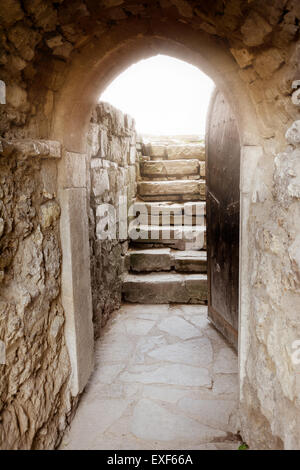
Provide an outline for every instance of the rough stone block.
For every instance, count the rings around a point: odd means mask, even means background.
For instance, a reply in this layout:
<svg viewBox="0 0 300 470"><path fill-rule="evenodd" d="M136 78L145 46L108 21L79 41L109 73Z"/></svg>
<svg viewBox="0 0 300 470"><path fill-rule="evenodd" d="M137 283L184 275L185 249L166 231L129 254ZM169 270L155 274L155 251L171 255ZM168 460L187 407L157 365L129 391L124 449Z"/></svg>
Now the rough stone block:
<svg viewBox="0 0 300 470"><path fill-rule="evenodd" d="M4 81L2 80L0 80L0 104L6 104L6 86Z"/></svg>
<svg viewBox="0 0 300 470"><path fill-rule="evenodd" d="M174 254L174 267L177 272L204 273L207 271L207 255L205 251L185 251L179 252Z"/></svg>
<svg viewBox="0 0 300 470"><path fill-rule="evenodd" d="M261 78L266 79L270 79L273 75L276 70L284 63L284 58L279 50L275 48L271 48L261 53L256 59L254 63L254 68Z"/></svg>
<svg viewBox="0 0 300 470"><path fill-rule="evenodd" d="M41 167L41 176L43 184L43 196L47 198L51 199L56 196L57 192L57 166L55 161L46 159L48 160L43 160Z"/></svg>
<svg viewBox="0 0 300 470"><path fill-rule="evenodd" d="M98 171L94 171L92 175L92 189L95 197L97 197L101 196L107 191L110 189L109 173L108 173L107 169L99 169Z"/></svg>
<svg viewBox="0 0 300 470"><path fill-rule="evenodd" d="M167 150L167 155L169 160L192 159L196 159L204 161L205 159L205 150L204 145L200 144L179 144L175 145L168 145Z"/></svg>
<svg viewBox="0 0 300 470"><path fill-rule="evenodd" d="M61 146L59 142L55 141L44 140L22 139L16 139L8 140L2 139L1 141L0 152L7 155L11 154L13 150L22 155L22 158L32 157L44 159L48 159L52 158L57 159L61 158Z"/></svg>
<svg viewBox="0 0 300 470"><path fill-rule="evenodd" d="M60 161L58 165L58 187L62 189L69 188L85 188L87 185L87 183L86 155L72 152L64 152L63 158Z"/></svg>
<svg viewBox="0 0 300 470"><path fill-rule="evenodd" d="M170 160L166 160L164 161L152 161L141 163L141 173L143 176L154 177L163 177L172 176L183 177L189 175L199 175L199 160L178 160L174 161Z"/></svg>
<svg viewBox="0 0 300 470"><path fill-rule="evenodd" d="M207 276L202 274L192 275L188 275L160 273L153 274L135 275L129 274L125 277L123 285L123 296L126 301L136 303L155 304L178 303L204 303L206 299L205 294L207 290Z"/></svg>
<svg viewBox="0 0 300 470"><path fill-rule="evenodd" d="M205 182L202 180L197 181L191 180L175 180L177 181L142 182L138 183L138 192L141 197L146 196L159 196L182 195L194 195L196 196L205 195Z"/></svg>
<svg viewBox="0 0 300 470"><path fill-rule="evenodd" d="M171 258L170 253L172 252L168 249L150 249L146 250L130 251L127 255L129 259L129 266L132 271L137 272L166 271L170 271L171 267Z"/></svg>
<svg viewBox="0 0 300 470"><path fill-rule="evenodd" d="M205 166L205 162L204 161L200 161L200 176L203 178L207 177L206 176Z"/></svg>
<svg viewBox="0 0 300 470"><path fill-rule="evenodd" d="M286 138L288 142L289 143L293 145L299 145L300 143L300 120L296 120L292 125L287 131L286 134Z"/></svg>
<svg viewBox="0 0 300 470"><path fill-rule="evenodd" d="M159 158L163 158L166 157L167 153L166 152L166 147L165 145L151 144L149 147L149 152L151 157Z"/></svg>
<svg viewBox="0 0 300 470"><path fill-rule="evenodd" d="M271 33L272 29L271 25L261 16L255 11L251 11L241 28L241 30L243 37L243 42L248 46L252 47L261 45L263 42L265 37L270 33Z"/></svg>
<svg viewBox="0 0 300 470"><path fill-rule="evenodd" d="M55 201L49 201L40 206L40 219L41 227L44 229L48 228L59 218L60 214L60 208L59 204Z"/></svg>

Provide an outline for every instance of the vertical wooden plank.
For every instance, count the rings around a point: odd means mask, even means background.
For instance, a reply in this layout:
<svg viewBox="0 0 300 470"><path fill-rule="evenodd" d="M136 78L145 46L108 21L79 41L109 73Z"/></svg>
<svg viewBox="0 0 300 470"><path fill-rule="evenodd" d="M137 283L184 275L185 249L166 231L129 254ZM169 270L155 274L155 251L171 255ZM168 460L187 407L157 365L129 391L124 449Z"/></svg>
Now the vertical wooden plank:
<svg viewBox="0 0 300 470"><path fill-rule="evenodd" d="M215 326L236 349L238 342L238 303L239 281L239 231L240 193L239 189L240 167L240 142L237 124L229 105L220 91L216 90L212 97L208 117L206 139L206 160L207 176L206 180L207 210L207 248L208 270L208 316Z"/></svg>

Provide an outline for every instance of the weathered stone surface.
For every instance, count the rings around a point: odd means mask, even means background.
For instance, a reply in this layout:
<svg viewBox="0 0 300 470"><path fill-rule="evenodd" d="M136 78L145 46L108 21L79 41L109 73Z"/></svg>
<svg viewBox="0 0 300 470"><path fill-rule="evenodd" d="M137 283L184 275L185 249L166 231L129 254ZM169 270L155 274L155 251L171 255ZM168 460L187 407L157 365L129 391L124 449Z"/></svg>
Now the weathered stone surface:
<svg viewBox="0 0 300 470"><path fill-rule="evenodd" d="M68 436L68 440L65 441L65 445L68 445L68 441L72 442L72 449L84 449L88 450L93 448L100 436L117 420L121 417L129 404L129 400L117 399L97 399L97 413L95 413L95 401L87 401L87 398L83 398L81 407L84 407L86 416L84 423L81 423L79 428L77 424L80 419L80 411L75 417L73 422L74 424L71 431ZM91 439L92 432L93 434L93 438ZM97 433L93 433L96 430L97 430Z"/></svg>
<svg viewBox="0 0 300 470"><path fill-rule="evenodd" d="M155 324L155 320L145 319L129 319L125 321L125 324L126 330L129 335L140 336L144 336L150 332L154 325Z"/></svg>
<svg viewBox="0 0 300 470"><path fill-rule="evenodd" d="M230 428L229 420L235 406L235 401L223 400L198 400L191 398L185 397L180 400L178 404L180 409L184 411L194 418L200 420L202 424L207 425L211 427L215 427L224 431L228 431Z"/></svg>
<svg viewBox="0 0 300 470"><path fill-rule="evenodd" d="M159 145L151 144L149 149L149 153L151 157L159 158L163 158L166 157L166 146L164 145Z"/></svg>
<svg viewBox="0 0 300 470"><path fill-rule="evenodd" d="M147 384L151 383L170 384L184 386L189 386L210 388L211 382L207 369L203 368L179 364L174 364L170 365L167 365L156 368L152 366L144 367L144 370L139 373L125 372L120 376L120 380L124 382L135 382Z"/></svg>
<svg viewBox="0 0 300 470"><path fill-rule="evenodd" d="M297 383L294 365L290 361L290 345L299 334L297 316L299 301L297 267L288 254L290 249L293 257L299 226L297 187L292 182L292 176L273 179L274 156L284 147L284 134L289 123L298 119L297 110L291 100L291 82L296 79L299 61L299 4L296 0L282 1L249 2L242 0L192 4L178 1L145 2L138 6L126 1L115 8L115 2L75 2L71 0L53 2L8 0L1 5L1 76L10 87L10 97L5 106L1 105L1 134L8 139L28 137L39 138L53 136L62 140L65 148L75 152L83 151L85 144L84 132L90 104L95 102L96 90L104 89L110 77L121 72L124 64L140 60L148 51L178 53L198 66L200 57L205 57L213 78L228 93L239 123L244 156L245 146L262 145L263 152L253 171L251 160L245 165L242 157L242 183L248 173L255 174L255 191L250 183L246 191L242 185L242 246L243 262L241 315L244 350L248 352L247 359L241 354L241 425L243 437L254 448L299 448L299 409ZM0 213L6 224L1 240L10 237L1 252L0 280L7 287L7 277L14 279L14 273L6 271L15 251L31 234L32 226L36 231L40 204L45 202L44 196L35 197L35 192L27 192L24 185L22 197L9 202L4 191L4 208ZM20 448L33 442L35 447L53 447L57 418L67 407L59 397L51 402L51 424L26 431L22 442L14 437L7 444ZM261 69L260 80L250 66L244 70L247 83L257 90L256 98L239 79L239 67L227 51L246 47L250 40L256 70ZM69 58L62 56L55 58L45 41L58 33L75 46ZM277 47L285 62L275 59L271 65L272 74L266 71L268 60L255 63L255 58ZM26 428L24 416L19 408L12 417L3 416L13 431ZM32 316L33 304L37 311L47 312L33 295L26 309L26 320ZM257 197L256 186L267 189L263 198ZM42 378L40 389L51 382L50 375ZM16 404L17 397L4 399L5 405ZM17 162L15 171L18 179L23 163ZM40 393L32 393L34 403L43 398ZM17 217L12 217L10 203L16 208ZM114 124L121 129L123 120L117 118ZM123 48L124 43L132 45L131 51ZM39 368L39 373L47 369L46 363ZM10 292L4 291L4 297L11 299ZM122 58L115 52L121 50L125 53ZM135 46L134 38L139 38L139 46ZM151 32L147 27L148 18L151 22ZM17 358L27 356L22 350ZM106 3L114 8L107 12ZM42 416L39 408L34 416ZM283 204L276 194L282 194ZM19 370L28 370L21 365ZM56 395L50 392L46 396Z"/></svg>
<svg viewBox="0 0 300 470"><path fill-rule="evenodd" d="M274 48L261 53L256 59L254 63L254 68L261 78L265 78L267 79L271 78L275 71L284 63L284 59L281 53L278 49Z"/></svg>
<svg viewBox="0 0 300 470"><path fill-rule="evenodd" d="M91 120L88 137L88 165L90 169L90 201L91 205L90 220L91 271L93 304L93 316L95 336L99 336L101 327L105 324L111 312L118 308L121 302L122 276L125 269L125 255L127 248L127 207L136 194L136 172L135 163L136 149L134 144L136 139L134 121L128 116L124 115L109 104L101 102L94 109ZM103 239L103 232L108 220L112 223L115 215L120 217L111 238ZM105 203L110 204L114 212L108 215L108 219L103 216L102 207Z"/></svg>
<svg viewBox="0 0 300 470"><path fill-rule="evenodd" d="M231 52L234 57L239 65L242 69L251 65L253 61L254 57L254 55L248 51L249 50L244 48L242 49L230 49Z"/></svg>
<svg viewBox="0 0 300 470"><path fill-rule="evenodd" d="M292 125L287 131L286 134L286 138L288 142L289 143L293 145L299 145L300 143L300 120L296 120Z"/></svg>
<svg viewBox="0 0 300 470"><path fill-rule="evenodd" d="M189 175L199 175L199 160L192 160L184 161L178 160L174 161L170 160L165 161L153 161L145 162L141 164L141 172L142 176L155 177L162 177L173 176L183 177Z"/></svg>
<svg viewBox="0 0 300 470"><path fill-rule="evenodd" d="M213 392L217 394L227 394L236 395L238 391L238 378L237 374L225 374L221 373L223 374L217 374L215 377L213 388Z"/></svg>
<svg viewBox="0 0 300 470"><path fill-rule="evenodd" d="M14 139L9 141L2 139L1 144L0 152L6 155L10 154L14 151L19 153L23 159L28 157L45 158L61 158L61 146L59 142L53 141L42 140L22 139Z"/></svg>
<svg viewBox="0 0 300 470"><path fill-rule="evenodd" d="M88 380L93 368L94 357L92 313L92 303L89 250L87 209L86 205L87 197L86 188L69 188L59 190L59 196L61 207L61 217L60 228L62 249L64 254L62 268L62 302L66 315L65 335L72 368L72 393L74 397L82 392Z"/></svg>
<svg viewBox="0 0 300 470"><path fill-rule="evenodd" d="M296 149L294 150L276 155L275 160L275 167L274 178L275 184L274 193L277 200L286 209L294 198L296 200L300 198L300 149ZM296 134L292 131L291 135L291 139L295 139Z"/></svg>
<svg viewBox="0 0 300 470"><path fill-rule="evenodd" d="M146 196L164 196L167 201L169 195L174 195L196 196L199 198L205 196L205 182L202 180L198 181L188 180L180 180L176 181L171 181L149 182L142 182L138 183L138 191L141 197Z"/></svg>
<svg viewBox="0 0 300 470"><path fill-rule="evenodd" d="M156 273L158 274L145 274L142 276L138 276L130 274L125 276L123 286L123 295L125 300L129 302L138 303L160 304L167 303L199 303L204 302L207 298L207 279L206 275L194 275L191 280L188 275Z"/></svg>
<svg viewBox="0 0 300 470"><path fill-rule="evenodd" d="M174 317L169 317L163 320L158 326L159 329L168 333L169 335L178 337L185 340L199 336L199 331L187 321L178 316L172 316Z"/></svg>
<svg viewBox="0 0 300 470"><path fill-rule="evenodd" d="M55 201L49 201L41 206L40 211L40 220L41 226L44 230L45 229L51 226L59 218L60 214L60 208L59 204Z"/></svg>
<svg viewBox="0 0 300 470"><path fill-rule="evenodd" d="M252 47L261 45L264 41L265 37L270 33L271 33L272 29L271 25L261 16L256 12L252 11L249 15L244 23L241 28L241 31L243 35L243 40L246 45Z"/></svg>
<svg viewBox="0 0 300 470"><path fill-rule="evenodd" d="M233 415L236 411L238 384L231 382L231 393L212 394L210 382L213 355L218 351L219 346L209 338L207 333L214 330L211 325L199 329L197 338L181 339L177 336L170 337L167 331L157 330L157 326L170 317L170 326L174 323L174 309L177 313L175 317L182 320L184 325L189 324L183 317L186 305L171 308L167 305L123 305L120 311L114 313L103 330L101 337L96 344L96 368L88 388L84 395L69 433L64 438L60 449L77 449L83 447L80 437L82 429L89 431L84 438L84 448L102 449L105 443L109 449L138 448L173 449L204 446L206 442L219 436L213 446L222 445L225 449L238 448L238 441L227 441L225 432L234 433L234 425L226 423L233 404ZM100 426L92 417L92 408L96 417L105 414ZM207 316L207 308L203 307L203 315ZM182 330L182 324L178 324L178 330ZM225 374L226 378L231 378L231 374ZM142 317L145 323L139 323ZM106 423L112 423L108 428Z"/></svg>
<svg viewBox="0 0 300 470"><path fill-rule="evenodd" d="M207 270L207 256L206 252L185 251L183 252L179 252L174 254L174 266L176 271L181 272L190 272L205 273Z"/></svg>
<svg viewBox="0 0 300 470"><path fill-rule="evenodd" d="M4 81L2 80L0 80L0 104L6 104L6 85Z"/></svg>
<svg viewBox="0 0 300 470"><path fill-rule="evenodd" d="M166 402L175 403L186 394L186 390L178 389L171 386L145 385L143 391L143 397L148 398L154 400L160 400Z"/></svg>
<svg viewBox="0 0 300 470"><path fill-rule="evenodd" d="M222 438L227 435L221 431L215 431L209 427L203 425L192 419L171 413L164 408L147 399L142 399L137 405L134 412L131 432L139 438L147 440L152 440L167 441L176 440L190 443L199 440L208 442L217 438ZM146 421L147 426L144 425Z"/></svg>
<svg viewBox="0 0 300 470"><path fill-rule="evenodd" d="M200 168L200 176L201 178L205 178L206 177L205 162L206 161L201 161L199 162Z"/></svg>
<svg viewBox="0 0 300 470"><path fill-rule="evenodd" d="M189 342L181 342L169 345L159 347L148 353L149 356L155 359L192 365L208 367L212 361L213 355L212 357L213 351L210 342L207 338L199 338ZM191 330L188 335L188 338L195 336L195 332L191 336ZM169 334L173 335L175 333L170 332L167 330ZM184 328L187 334L187 329L185 324ZM180 337L184 339L188 339L182 335ZM196 335L199 336L199 330Z"/></svg>
<svg viewBox="0 0 300 470"><path fill-rule="evenodd" d="M13 24L17 21L22 19L24 17L24 13L22 9L19 1L15 0L9 0L2 5L0 15L1 23L5 25L5 26L9 26Z"/></svg>
<svg viewBox="0 0 300 470"><path fill-rule="evenodd" d="M199 144L183 144L181 145L168 145L167 150L167 155L169 160L194 159L205 161L205 149L203 145Z"/></svg>
<svg viewBox="0 0 300 470"><path fill-rule="evenodd" d="M58 167L58 181L59 187L64 189L69 188L87 188L86 158L86 154L79 154L72 152L64 152L63 158L61 160Z"/></svg>
<svg viewBox="0 0 300 470"><path fill-rule="evenodd" d="M127 254L129 267L133 272L162 271L169 271L171 268L171 262L170 249L166 248L167 249L159 249L131 251Z"/></svg>
<svg viewBox="0 0 300 470"><path fill-rule="evenodd" d="M70 371L70 364L64 336L65 316L61 303L60 292L61 253L59 231L59 205L54 195L49 207L44 196L44 184L40 169L41 162L33 152L32 156L27 155L27 142L25 146L11 147L8 155L2 154L0 158L0 280L1 288L0 311L0 337L5 349L5 364L1 364L0 397L0 445L1 449L54 448L66 426L73 402L71 398L69 381ZM47 216L39 220L39 216L47 211Z"/></svg>
<svg viewBox="0 0 300 470"><path fill-rule="evenodd" d="M227 348L222 348L216 358L214 365L214 371L217 373L234 373L237 369L237 356L235 352L234 351Z"/></svg>

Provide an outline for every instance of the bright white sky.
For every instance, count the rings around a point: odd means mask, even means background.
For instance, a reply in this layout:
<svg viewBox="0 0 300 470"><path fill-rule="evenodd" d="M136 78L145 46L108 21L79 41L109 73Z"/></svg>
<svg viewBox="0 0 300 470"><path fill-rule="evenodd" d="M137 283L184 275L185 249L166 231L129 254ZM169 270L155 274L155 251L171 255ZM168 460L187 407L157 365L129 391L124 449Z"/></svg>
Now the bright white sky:
<svg viewBox="0 0 300 470"><path fill-rule="evenodd" d="M129 114L135 119L138 132L157 135L178 134L192 134L205 135L205 119L211 93L214 86L212 80L197 68L183 61L164 55L159 55L139 62L131 66L117 77L106 89L99 100L106 101L124 112Z"/></svg>

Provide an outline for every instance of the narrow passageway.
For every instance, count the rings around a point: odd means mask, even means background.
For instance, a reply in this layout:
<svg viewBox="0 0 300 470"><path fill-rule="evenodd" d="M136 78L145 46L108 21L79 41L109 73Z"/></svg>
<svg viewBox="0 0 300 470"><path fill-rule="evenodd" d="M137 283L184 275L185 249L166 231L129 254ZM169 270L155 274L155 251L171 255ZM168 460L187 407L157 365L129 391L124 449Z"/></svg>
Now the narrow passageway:
<svg viewBox="0 0 300 470"><path fill-rule="evenodd" d="M207 307L196 305L133 305L125 304L110 319L96 344L96 368L83 395L75 417L61 445L61 449L235 449L241 444L234 434L238 387L237 368L237 356L224 339L207 320Z"/></svg>
<svg viewBox="0 0 300 470"><path fill-rule="evenodd" d="M84 394L73 422L61 445L61 449L237 449L240 443L235 425L238 400L237 355L207 318L206 196L205 191L205 145L195 136L154 138L149 140L143 139L138 149L137 176L137 195L133 202L133 212L130 216L129 249L125 256L125 268L122 290L125 303L112 315L104 328L96 345L96 369Z"/></svg>

